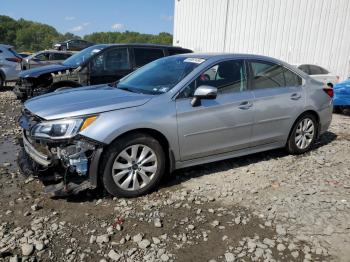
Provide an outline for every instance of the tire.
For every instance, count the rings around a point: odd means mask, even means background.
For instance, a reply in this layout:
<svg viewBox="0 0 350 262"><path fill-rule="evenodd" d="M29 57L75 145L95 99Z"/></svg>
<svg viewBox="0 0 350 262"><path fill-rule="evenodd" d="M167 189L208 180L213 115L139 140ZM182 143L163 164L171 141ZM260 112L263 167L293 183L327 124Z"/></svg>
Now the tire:
<svg viewBox="0 0 350 262"><path fill-rule="evenodd" d="M342 107L340 106L334 106L333 109L333 113L339 114L343 113Z"/></svg>
<svg viewBox="0 0 350 262"><path fill-rule="evenodd" d="M65 46L61 46L60 50L63 51L67 51L67 47Z"/></svg>
<svg viewBox="0 0 350 262"><path fill-rule="evenodd" d="M157 140L148 135L140 133L136 133L119 138L110 145L104 154L101 162L102 174L102 183L107 192L114 196L121 197L135 197L143 195L155 189L161 180L165 172L165 164L166 160L163 148ZM141 165L140 164L146 159L150 159ZM145 152L148 152L143 156L141 154ZM131 153L133 149L135 153Z"/></svg>
<svg viewBox="0 0 350 262"><path fill-rule="evenodd" d="M318 124L314 115L307 113L298 118L292 129L289 137L287 143L286 147L287 151L291 154L302 154L308 151L315 142L317 136ZM296 138L299 137L300 139ZM305 125L305 130L304 128ZM304 143L305 140L305 145Z"/></svg>

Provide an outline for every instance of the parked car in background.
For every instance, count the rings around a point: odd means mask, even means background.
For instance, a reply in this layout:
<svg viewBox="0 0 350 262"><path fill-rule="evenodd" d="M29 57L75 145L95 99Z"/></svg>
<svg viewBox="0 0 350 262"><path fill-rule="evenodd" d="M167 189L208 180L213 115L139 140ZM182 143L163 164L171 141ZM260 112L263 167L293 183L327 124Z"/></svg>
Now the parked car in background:
<svg viewBox="0 0 350 262"><path fill-rule="evenodd" d="M15 86L14 91L19 99L24 99L68 87L78 87L86 85L92 85L110 83L118 80L138 68L150 62L162 57L171 55L191 52L191 50L171 46L142 44L100 44L85 49L75 54L60 64L54 64L24 71L20 73L20 79Z"/></svg>
<svg viewBox="0 0 350 262"><path fill-rule="evenodd" d="M53 46L54 49L58 50L67 51L67 50L74 51L80 51L84 49L93 45L95 44L84 40L76 39L70 39L72 40L63 41L65 42L55 43Z"/></svg>
<svg viewBox="0 0 350 262"><path fill-rule="evenodd" d="M19 54L18 54L13 50L13 46L8 45L0 44L0 87L2 87L6 82L15 81L18 79L18 74L20 70L18 66L21 63L22 59Z"/></svg>
<svg viewBox="0 0 350 262"><path fill-rule="evenodd" d="M301 71L279 60L263 56L228 54L217 55L195 54L185 54L157 59L113 84L85 87L61 91L34 98L25 103L20 122L23 132L23 148L18 161L22 169L31 174L37 170L46 170L47 173L36 172L34 176L53 184L44 191L59 195L79 192L87 188L96 188L99 181L111 195L121 197L135 197L149 192L155 188L165 174L177 169L278 148L286 148L289 153L300 154L308 151L319 136L327 130L332 120L332 93L321 83L311 78ZM212 80L202 76L211 74L213 67L218 74Z"/></svg>
<svg viewBox="0 0 350 262"><path fill-rule="evenodd" d="M22 58L25 58L33 54L32 52L22 52L18 53Z"/></svg>
<svg viewBox="0 0 350 262"><path fill-rule="evenodd" d="M334 108L334 112L339 113L340 113L345 109L346 109L350 108L350 79L346 80L333 86L334 93L333 104Z"/></svg>
<svg viewBox="0 0 350 262"><path fill-rule="evenodd" d="M65 60L70 57L73 53L69 51L46 50L45 50L34 54L22 59L21 68L23 70L32 69L30 68L40 67L45 65L56 64Z"/></svg>
<svg viewBox="0 0 350 262"><path fill-rule="evenodd" d="M295 66L302 71L307 74L311 77L326 84L326 85L330 83L334 85L335 84L339 81L339 76L338 76L335 74L330 72L326 69L320 66L311 64L296 64Z"/></svg>

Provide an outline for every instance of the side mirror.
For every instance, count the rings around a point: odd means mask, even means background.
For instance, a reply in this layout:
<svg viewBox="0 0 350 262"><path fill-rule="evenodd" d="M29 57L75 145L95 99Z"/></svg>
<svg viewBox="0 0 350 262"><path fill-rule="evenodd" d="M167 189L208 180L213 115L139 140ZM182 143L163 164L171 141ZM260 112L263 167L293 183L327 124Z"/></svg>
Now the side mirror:
<svg viewBox="0 0 350 262"><path fill-rule="evenodd" d="M201 100L204 99L216 99L217 95L217 88L211 86L201 85L203 86L199 86L195 91L194 96L191 102L191 104L193 107L201 105Z"/></svg>

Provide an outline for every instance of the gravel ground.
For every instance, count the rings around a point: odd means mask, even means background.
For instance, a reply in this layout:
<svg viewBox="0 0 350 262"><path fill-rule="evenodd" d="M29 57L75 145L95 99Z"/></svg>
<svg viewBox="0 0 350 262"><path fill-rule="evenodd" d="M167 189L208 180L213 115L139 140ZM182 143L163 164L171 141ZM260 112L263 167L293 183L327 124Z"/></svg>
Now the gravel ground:
<svg viewBox="0 0 350 262"><path fill-rule="evenodd" d="M43 194L41 184L31 178L26 179L21 176L15 162L18 147L15 138L20 132L16 126L16 118L19 114L21 104L14 99L13 92L4 90L0 95L0 261L213 261L350 261L350 127L350 117L346 115L335 115L330 130L322 136L311 152L301 156L289 156L281 149L177 171L163 183L158 191L146 196L134 199L116 199L99 192L88 192L65 199L53 199Z"/></svg>

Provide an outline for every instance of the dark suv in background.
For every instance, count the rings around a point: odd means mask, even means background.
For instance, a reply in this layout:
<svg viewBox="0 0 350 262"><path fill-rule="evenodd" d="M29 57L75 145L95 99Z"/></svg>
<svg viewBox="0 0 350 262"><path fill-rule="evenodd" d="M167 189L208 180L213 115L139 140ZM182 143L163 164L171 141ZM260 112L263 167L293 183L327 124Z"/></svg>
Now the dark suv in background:
<svg viewBox="0 0 350 262"><path fill-rule="evenodd" d="M56 42L53 46L54 49L58 50L67 51L65 50L76 51L80 51L84 49L93 45L95 44L84 40L76 39L71 39L73 40L68 40L63 42L57 43Z"/></svg>
<svg viewBox="0 0 350 262"><path fill-rule="evenodd" d="M83 86L109 83L117 81L131 72L148 63L157 59L167 56L193 52L190 50L177 47L161 45L141 44L100 44L85 49L69 58L60 64L50 65L24 71L19 74L20 79L15 86L14 91L19 99L24 100L28 98L62 89L69 87L78 87Z"/></svg>
<svg viewBox="0 0 350 262"><path fill-rule="evenodd" d="M61 62L67 59L71 56L73 55L73 53L68 51L47 50L44 50L28 56L22 59L21 65L21 69L24 70L30 69L47 65L60 63Z"/></svg>

